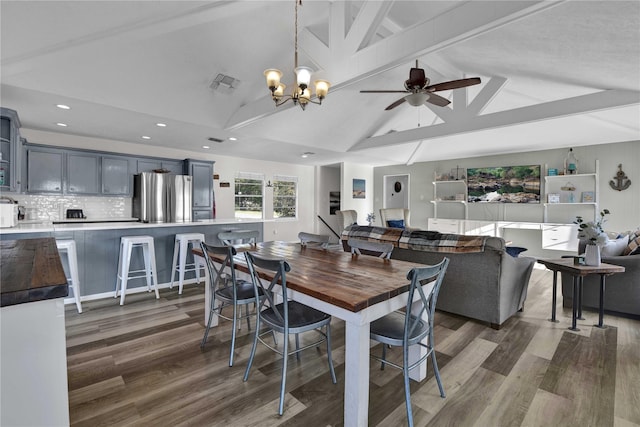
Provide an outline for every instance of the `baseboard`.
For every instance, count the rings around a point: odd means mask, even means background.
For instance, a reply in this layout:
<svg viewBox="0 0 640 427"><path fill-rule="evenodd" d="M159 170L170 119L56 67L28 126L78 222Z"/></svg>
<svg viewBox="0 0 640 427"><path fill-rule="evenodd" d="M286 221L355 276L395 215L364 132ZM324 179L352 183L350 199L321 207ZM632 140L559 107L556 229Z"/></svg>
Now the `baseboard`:
<svg viewBox="0 0 640 427"><path fill-rule="evenodd" d="M102 299L109 298L114 298L114 293L113 291L107 292L96 294L81 296L79 300L82 302ZM147 286L141 286L139 287L127 288L127 294L130 294L147 292ZM64 299L64 304L75 304L75 300L72 296ZM183 285L195 284L198 283L195 278L192 279L184 280ZM168 282L166 283L158 284L158 289L164 289L170 287L170 283ZM174 287L178 287L177 282L174 282ZM203 277L201 283L204 279Z"/></svg>

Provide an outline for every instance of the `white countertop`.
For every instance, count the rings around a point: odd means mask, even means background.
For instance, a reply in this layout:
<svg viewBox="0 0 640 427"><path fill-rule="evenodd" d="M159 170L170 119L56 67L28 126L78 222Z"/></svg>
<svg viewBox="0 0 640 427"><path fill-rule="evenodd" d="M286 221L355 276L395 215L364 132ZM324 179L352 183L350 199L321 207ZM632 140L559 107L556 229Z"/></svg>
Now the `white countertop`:
<svg viewBox="0 0 640 427"><path fill-rule="evenodd" d="M60 224L53 224L52 222L30 223L23 224L19 223L16 227L0 229L0 234L38 233L45 232L74 231L88 231L118 229L152 228L163 227L204 226L209 225L227 225L247 223L262 223L266 220L258 219L225 219L203 220L192 222L168 223L144 223L136 221L126 222L115 222L113 220L102 222L93 222L89 223L83 222Z"/></svg>

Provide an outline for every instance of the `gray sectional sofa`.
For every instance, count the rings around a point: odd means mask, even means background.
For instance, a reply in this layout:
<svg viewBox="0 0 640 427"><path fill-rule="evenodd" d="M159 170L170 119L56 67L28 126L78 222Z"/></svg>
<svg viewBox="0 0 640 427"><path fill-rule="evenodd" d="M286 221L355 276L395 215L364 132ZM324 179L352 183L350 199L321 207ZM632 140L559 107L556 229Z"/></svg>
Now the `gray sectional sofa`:
<svg viewBox="0 0 640 427"><path fill-rule="evenodd" d="M524 306L528 285L535 259L527 257L511 257L505 250L505 242L502 238L483 236L469 236L442 234L431 231L409 230L353 225L343 230L341 238L344 250L350 251L347 241L351 238L357 238L373 241L393 242L395 247L390 258L426 264L436 264L446 256L451 260L439 294L436 309L460 315L489 323L493 328L498 328Z"/></svg>

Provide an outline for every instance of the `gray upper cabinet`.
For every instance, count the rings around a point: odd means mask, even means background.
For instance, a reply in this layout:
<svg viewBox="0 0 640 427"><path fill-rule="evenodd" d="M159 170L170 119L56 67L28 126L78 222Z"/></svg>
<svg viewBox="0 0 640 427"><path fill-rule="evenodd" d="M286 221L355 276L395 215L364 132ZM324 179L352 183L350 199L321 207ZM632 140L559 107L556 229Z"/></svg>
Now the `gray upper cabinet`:
<svg viewBox="0 0 640 427"><path fill-rule="evenodd" d="M193 209L204 209L213 207L213 162L197 161L189 159L187 161L187 167L188 175L191 175L193 179L192 183L193 195L192 199Z"/></svg>
<svg viewBox="0 0 640 427"><path fill-rule="evenodd" d="M21 159L21 148L22 142L19 134L20 122L16 111L0 107L0 190L5 191L16 192L20 191L21 177L20 179Z"/></svg>
<svg viewBox="0 0 640 427"><path fill-rule="evenodd" d="M62 151L32 148L27 150L27 191L31 193L52 193L61 194L63 191L63 174L64 154Z"/></svg>
<svg viewBox="0 0 640 427"><path fill-rule="evenodd" d="M129 160L126 158L112 157L102 156L101 170L102 186L101 191L103 195L131 196L132 176L129 171Z"/></svg>
<svg viewBox="0 0 640 427"><path fill-rule="evenodd" d="M96 195L99 191L99 163L100 159L97 155L89 153L68 153L66 165L67 174L66 185L66 194Z"/></svg>
<svg viewBox="0 0 640 427"><path fill-rule="evenodd" d="M182 161L162 161L162 168L169 171L170 174L182 175L184 166Z"/></svg>
<svg viewBox="0 0 640 427"><path fill-rule="evenodd" d="M152 172L155 170L162 168L162 164L161 160L149 159L137 159L137 173L148 172Z"/></svg>

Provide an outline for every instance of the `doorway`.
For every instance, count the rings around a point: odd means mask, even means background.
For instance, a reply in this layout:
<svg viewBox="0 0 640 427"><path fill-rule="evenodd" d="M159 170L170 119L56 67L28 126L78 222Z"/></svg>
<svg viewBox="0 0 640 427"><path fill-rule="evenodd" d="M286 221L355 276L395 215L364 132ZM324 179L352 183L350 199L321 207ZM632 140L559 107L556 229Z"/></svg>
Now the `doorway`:
<svg viewBox="0 0 640 427"><path fill-rule="evenodd" d="M383 187L383 208L405 208L409 209L409 175L390 175L384 176Z"/></svg>

